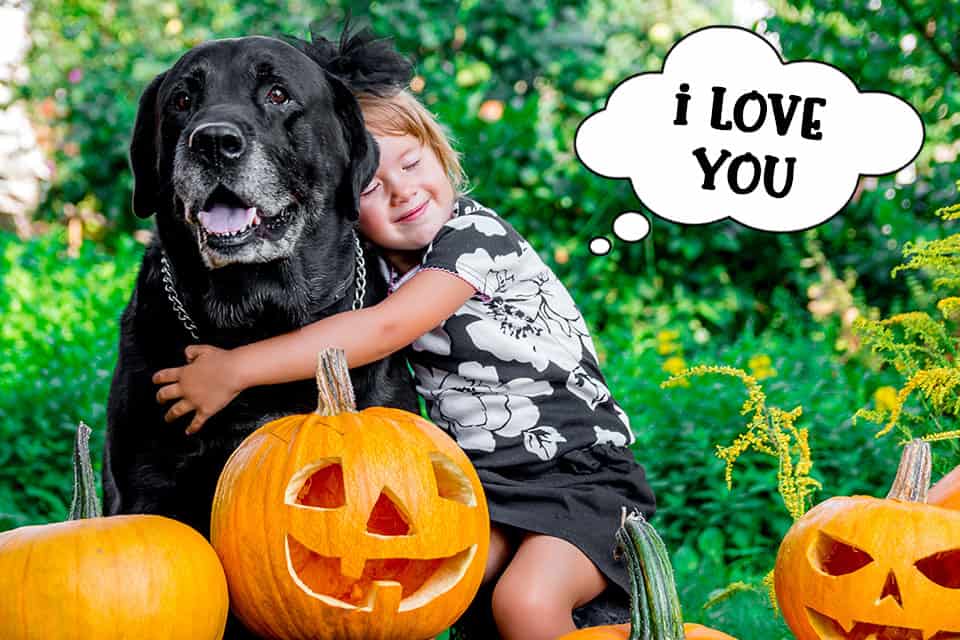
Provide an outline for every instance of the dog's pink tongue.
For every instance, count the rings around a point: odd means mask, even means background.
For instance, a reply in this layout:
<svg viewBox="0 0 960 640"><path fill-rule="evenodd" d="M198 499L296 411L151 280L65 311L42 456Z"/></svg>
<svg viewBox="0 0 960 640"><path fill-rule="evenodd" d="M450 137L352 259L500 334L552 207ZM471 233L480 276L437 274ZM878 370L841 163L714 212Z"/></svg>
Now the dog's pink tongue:
<svg viewBox="0 0 960 640"><path fill-rule="evenodd" d="M209 211L200 211L198 216L201 223L209 232L220 234L233 233L239 231L252 223L256 214L256 209L252 207L247 209L216 205Z"/></svg>

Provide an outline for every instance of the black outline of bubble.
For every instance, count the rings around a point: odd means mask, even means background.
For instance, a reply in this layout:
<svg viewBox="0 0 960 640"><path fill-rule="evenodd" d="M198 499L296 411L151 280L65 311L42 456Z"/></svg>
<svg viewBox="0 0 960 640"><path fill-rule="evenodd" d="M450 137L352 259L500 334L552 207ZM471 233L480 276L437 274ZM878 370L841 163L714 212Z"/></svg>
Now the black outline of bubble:
<svg viewBox="0 0 960 640"><path fill-rule="evenodd" d="M653 215L662 220L683 226L693 227L722 222L729 220L741 226L756 231L774 234L799 233L825 224L846 208L850 203L856 193L861 178L865 176L877 177L893 175L909 165L917 158L926 143L926 126L920 113L909 101L894 93L882 91L861 91L855 82L841 70L833 65L819 60L804 59L785 62L775 47L762 35L749 29L736 25L710 25L690 32L675 42L665 56L660 71L650 71L631 75L617 83L609 92L603 108L592 113L581 121L574 134L573 144L574 152L582 166L595 175L605 179L630 181L633 193L642 206ZM674 48L687 38L701 31L710 29L735 29L743 31L759 39L771 49L783 67L799 62L814 63L829 67L837 71L856 89L858 94L882 94L894 97L910 107L915 112L921 125L922 133L922 141L916 153L906 162L895 170L880 174L859 174L850 195L842 206L830 216L817 223L804 228L787 231L777 231L753 227L738 220L730 215L706 222L698 223L679 222L658 214L651 208L645 204L633 185L630 177L604 175L595 171L584 162L577 151L576 139L580 129L585 122L599 113L607 109L610 98L621 85L634 78L650 74L663 74L663 70Z"/></svg>
<svg viewBox="0 0 960 640"><path fill-rule="evenodd" d="M597 256L604 256L609 255L612 250L613 246L612 242L604 236L593 236L588 242L588 250L592 255ZM607 246L606 251L602 253L598 253L594 252L591 246L595 240L602 240L606 242Z"/></svg>

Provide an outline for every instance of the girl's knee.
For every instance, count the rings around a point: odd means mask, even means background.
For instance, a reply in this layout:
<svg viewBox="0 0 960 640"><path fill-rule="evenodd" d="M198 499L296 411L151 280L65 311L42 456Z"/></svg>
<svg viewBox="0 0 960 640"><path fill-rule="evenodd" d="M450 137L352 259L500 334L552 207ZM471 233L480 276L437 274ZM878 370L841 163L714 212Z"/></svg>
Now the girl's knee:
<svg viewBox="0 0 960 640"><path fill-rule="evenodd" d="M543 590L537 588L536 581L519 579L514 575L503 575L497 582L493 589L491 605L495 618L514 618L518 612L534 616L545 610L556 608L556 602Z"/></svg>
<svg viewBox="0 0 960 640"><path fill-rule="evenodd" d="M595 598L606 586L606 579L588 557L568 541L541 535L527 534L494 587L491 604L493 615L502 636L508 640L519 638L530 640L541 638L553 638L574 630L571 610Z"/></svg>
<svg viewBox="0 0 960 640"><path fill-rule="evenodd" d="M518 549L506 572L520 579L527 577L539 585L541 591L548 590L551 598L564 603L571 610L590 601L606 588L607 580L590 558L574 544L560 538L537 534L528 534Z"/></svg>
<svg viewBox="0 0 960 640"><path fill-rule="evenodd" d="M539 634L558 624L564 629L573 630L571 609L543 589L538 587L538 580L520 580L503 575L494 587L491 603L491 608L495 622L502 636L507 640L516 638L533 639L541 637Z"/></svg>

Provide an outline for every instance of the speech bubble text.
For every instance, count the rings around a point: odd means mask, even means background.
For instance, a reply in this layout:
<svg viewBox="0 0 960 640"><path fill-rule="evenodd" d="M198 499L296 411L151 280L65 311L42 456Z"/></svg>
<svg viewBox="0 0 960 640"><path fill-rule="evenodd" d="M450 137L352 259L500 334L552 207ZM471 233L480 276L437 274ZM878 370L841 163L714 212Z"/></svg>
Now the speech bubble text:
<svg viewBox="0 0 960 640"><path fill-rule="evenodd" d="M779 232L799 231L821 224L835 215L850 201L860 176L894 173L914 160L924 141L923 123L913 106L895 96L879 92L862 92L839 69L818 61L783 62L775 49L762 36L738 27L708 27L687 35L671 48L659 73L643 73L624 80L612 92L604 109L585 119L576 132L575 147L578 157L591 170L604 177L630 179L638 199L658 217L683 224L700 224L731 218L751 228Z"/></svg>

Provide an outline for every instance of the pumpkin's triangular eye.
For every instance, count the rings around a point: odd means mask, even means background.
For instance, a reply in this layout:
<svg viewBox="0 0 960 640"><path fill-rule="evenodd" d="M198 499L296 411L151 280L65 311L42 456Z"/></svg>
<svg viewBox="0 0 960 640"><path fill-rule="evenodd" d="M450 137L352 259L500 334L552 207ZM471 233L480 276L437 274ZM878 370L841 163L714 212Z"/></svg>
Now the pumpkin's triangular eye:
<svg viewBox="0 0 960 640"><path fill-rule="evenodd" d="M313 507L330 509L343 507L346 503L342 467L338 459L329 461L308 475L297 493L296 504Z"/></svg>
<svg viewBox="0 0 960 640"><path fill-rule="evenodd" d="M814 566L828 575L837 576L852 573L873 562L873 558L866 552L854 546L839 540L819 530L817 539L811 550L810 559Z"/></svg>
<svg viewBox="0 0 960 640"><path fill-rule="evenodd" d="M460 467L454 461L444 454L438 451L434 451L429 454L433 467L438 489L438 493L441 498L452 500L468 506L476 506L476 497L469 479Z"/></svg>
<svg viewBox="0 0 960 640"><path fill-rule="evenodd" d="M919 560L915 564L916 568L928 579L942 587L953 589L960 589L960 548L936 553Z"/></svg>

